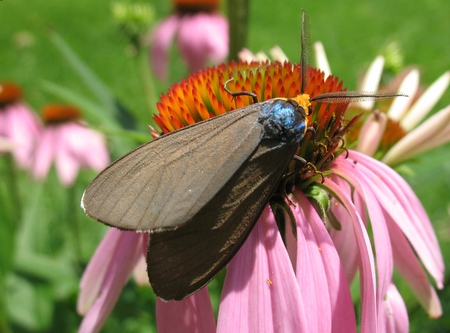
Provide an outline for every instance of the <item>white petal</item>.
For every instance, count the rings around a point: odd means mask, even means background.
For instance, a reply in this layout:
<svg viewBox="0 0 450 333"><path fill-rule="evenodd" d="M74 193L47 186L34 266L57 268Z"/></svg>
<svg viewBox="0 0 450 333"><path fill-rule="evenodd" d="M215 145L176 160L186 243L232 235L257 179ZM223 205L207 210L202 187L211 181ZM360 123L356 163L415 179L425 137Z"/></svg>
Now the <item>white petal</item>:
<svg viewBox="0 0 450 333"><path fill-rule="evenodd" d="M325 73L325 80L330 74L331 76L331 71L326 55L323 44L320 42L316 42L315 44L314 42L314 47L316 59L316 66Z"/></svg>
<svg viewBox="0 0 450 333"><path fill-rule="evenodd" d="M383 163L391 165L396 164L402 161L428 149L434 148L436 145L434 143L435 138L439 138L441 132L445 130L450 121L450 105L448 107L438 112L414 130L406 135L391 148L382 160Z"/></svg>
<svg viewBox="0 0 450 333"><path fill-rule="evenodd" d="M411 108L406 116L402 119L401 124L404 129L408 131L416 126L428 113L435 105L441 97L447 88L450 82L450 71L447 71L432 84L420 97L414 104Z"/></svg>
<svg viewBox="0 0 450 333"><path fill-rule="evenodd" d="M279 61L283 63L284 62L289 60L283 51L279 46L274 46L269 52L274 61Z"/></svg>
<svg viewBox="0 0 450 333"><path fill-rule="evenodd" d="M388 112L388 117L396 121L400 121L408 109L414 96L415 95L419 85L419 72L417 69L413 69L404 79L399 88L399 91L409 96L405 98L401 96L395 98Z"/></svg>
<svg viewBox="0 0 450 333"><path fill-rule="evenodd" d="M361 91L365 91L370 92L377 91L381 77L384 65L385 60L383 56L378 56L372 63L369 68L364 78L363 79L361 87L358 89ZM375 100L366 100L368 101L363 101L352 103L349 107L360 108L366 110L370 110L374 107Z"/></svg>

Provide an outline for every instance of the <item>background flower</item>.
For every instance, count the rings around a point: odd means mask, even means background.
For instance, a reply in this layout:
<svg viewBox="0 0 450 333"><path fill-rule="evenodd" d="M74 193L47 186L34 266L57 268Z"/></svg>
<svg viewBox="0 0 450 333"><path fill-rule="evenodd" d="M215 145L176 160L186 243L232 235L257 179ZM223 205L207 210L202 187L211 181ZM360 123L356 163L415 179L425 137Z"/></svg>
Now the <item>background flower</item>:
<svg viewBox="0 0 450 333"><path fill-rule="evenodd" d="M40 133L42 125L33 110L22 101L22 92L20 87L13 83L5 83L0 83L0 135L12 141L15 145L14 149L12 153L17 164L23 168L29 168L30 166L35 141Z"/></svg>
<svg viewBox="0 0 450 333"><path fill-rule="evenodd" d="M227 19L216 12L219 4L218 0L211 1L174 1L175 13L164 20L157 25L152 32L150 60L154 70L158 77L165 80L167 77L168 52L172 42L176 38L179 50L183 58L187 63L190 72L194 72L206 66L208 61L210 61L215 64L222 62L228 54L228 26Z"/></svg>
<svg viewBox="0 0 450 333"><path fill-rule="evenodd" d="M79 121L80 113L76 108L70 106L50 104L43 108L43 115L46 125L37 141L32 170L33 176L38 179L42 179L46 177L52 162L55 162L57 172L60 180L64 185L68 186L72 185L76 178L80 167L90 168L99 171L106 167L109 163L109 156L105 144L103 136L99 133L87 128L83 123Z"/></svg>

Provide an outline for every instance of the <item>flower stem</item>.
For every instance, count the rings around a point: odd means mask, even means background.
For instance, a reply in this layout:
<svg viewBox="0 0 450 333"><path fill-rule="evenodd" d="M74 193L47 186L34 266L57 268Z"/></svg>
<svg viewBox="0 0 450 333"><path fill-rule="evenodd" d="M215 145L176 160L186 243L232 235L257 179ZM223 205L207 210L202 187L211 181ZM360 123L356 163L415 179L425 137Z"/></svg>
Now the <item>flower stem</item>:
<svg viewBox="0 0 450 333"><path fill-rule="evenodd" d="M228 0L228 7L229 29L229 60L238 60L238 54L246 44L248 27L248 0Z"/></svg>
<svg viewBox="0 0 450 333"><path fill-rule="evenodd" d="M2 230L0 236L0 332L10 332L8 321L8 317L5 298L5 289L6 277L13 264L16 235L17 228L21 219L21 208L19 192L17 181L16 168L11 155L7 154L2 160L5 162L1 168L0 195L2 203L2 211L0 214L0 221L2 225Z"/></svg>
<svg viewBox="0 0 450 333"><path fill-rule="evenodd" d="M136 58L138 71L142 82L145 95L148 105L151 116L157 114L157 110L156 105L157 99L156 95L155 86L149 63L147 48L142 47L137 50ZM159 127L153 122L153 117L149 117L145 113L145 122L150 123L149 125Z"/></svg>

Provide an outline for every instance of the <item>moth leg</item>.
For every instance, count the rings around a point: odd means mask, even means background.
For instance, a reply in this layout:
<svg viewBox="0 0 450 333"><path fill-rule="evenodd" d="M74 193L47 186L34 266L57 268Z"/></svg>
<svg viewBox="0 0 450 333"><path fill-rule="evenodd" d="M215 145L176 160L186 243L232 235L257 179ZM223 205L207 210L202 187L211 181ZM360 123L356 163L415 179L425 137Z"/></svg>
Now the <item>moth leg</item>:
<svg viewBox="0 0 450 333"><path fill-rule="evenodd" d="M346 158L348 158L349 154L349 152L347 148L345 146L345 140L340 136L337 137L340 143L341 143L341 147L340 148L344 149L346 153L345 159Z"/></svg>
<svg viewBox="0 0 450 333"><path fill-rule="evenodd" d="M226 91L235 98L239 96L248 96L252 97L253 101L255 104L259 102L256 94L251 92L244 91L238 92L233 92L227 88L227 84L235 79L231 78L225 82L224 87L225 91Z"/></svg>

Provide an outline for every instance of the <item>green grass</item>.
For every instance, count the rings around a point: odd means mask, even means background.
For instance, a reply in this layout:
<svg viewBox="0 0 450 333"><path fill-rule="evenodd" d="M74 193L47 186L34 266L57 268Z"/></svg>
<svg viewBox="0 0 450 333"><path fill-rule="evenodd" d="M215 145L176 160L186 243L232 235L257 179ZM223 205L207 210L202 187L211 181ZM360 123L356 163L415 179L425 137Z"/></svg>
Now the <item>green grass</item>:
<svg viewBox="0 0 450 333"><path fill-rule="evenodd" d="M387 42L396 41L400 44L406 65L417 65L421 71L421 83L428 85L450 68L450 24L448 20L450 2L439 0L415 2L402 0L396 1L316 1L258 0L250 3L248 49L266 51L278 44L292 60L296 61L300 54L301 8L306 8L311 20L311 37L313 42L319 40L324 44L333 73L342 79L349 89L355 89L359 77ZM1 0L0 5L0 80L13 80L24 88L26 101L38 111L44 104L62 100L46 91L41 82L48 81L92 99L93 95L67 63L49 38L49 31L56 31L86 64L103 80L124 106L140 114L149 114L136 63L128 54L126 40L118 31L111 16L109 0L87 1ZM29 233L19 236L18 246L28 246L39 251L35 262L41 259L60 281L54 281L42 270L27 265L28 261L23 258L16 263L15 280L6 286L16 292L17 300L33 298L36 308L24 313L12 326L13 332L75 332L80 321L75 309L78 278L106 228L86 218L78 207L79 197L94 173L82 173L72 192L62 192L54 175L44 185L36 185L21 172L19 189L23 199L23 224L16 227ZM450 229L449 225L450 189L450 164L448 160L449 144L437 150L424 155L411 166L417 176L407 178L422 201L436 227L446 262L450 264ZM154 321L151 292L130 284L125 289L111 319L106 323L105 332L134 331L151 332ZM406 293L404 298L411 302L411 332L439 332L450 326L448 313L436 321L430 321L422 309L415 310L414 301L402 284L399 289ZM174 55L169 82L157 83L157 95L165 91L169 85L188 74L179 60ZM171 7L167 1L153 1L157 19L170 13ZM450 296L447 290L440 292L444 310L449 310ZM434 111L450 104L450 92L448 90ZM72 218L77 220L76 225L63 225Z"/></svg>

